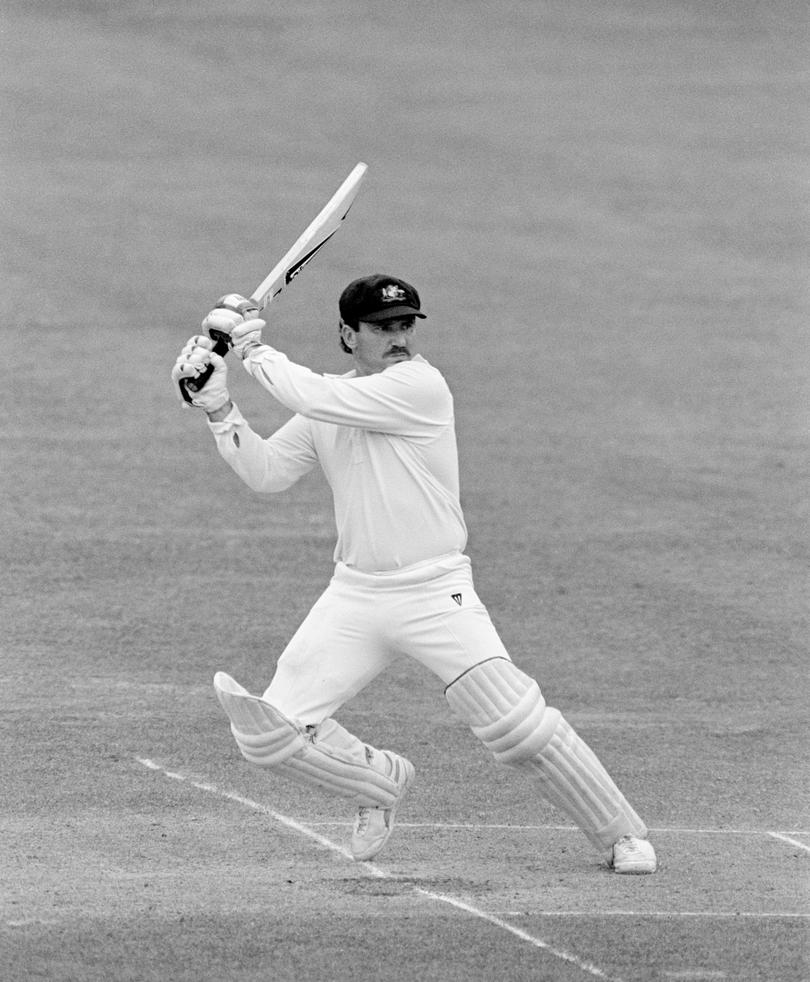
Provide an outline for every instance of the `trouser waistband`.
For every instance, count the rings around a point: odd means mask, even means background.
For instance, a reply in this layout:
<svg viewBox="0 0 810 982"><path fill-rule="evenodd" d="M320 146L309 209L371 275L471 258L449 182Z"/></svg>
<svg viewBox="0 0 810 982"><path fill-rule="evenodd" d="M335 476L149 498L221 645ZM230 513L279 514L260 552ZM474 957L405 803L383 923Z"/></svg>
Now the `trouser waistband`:
<svg viewBox="0 0 810 982"><path fill-rule="evenodd" d="M363 588L381 590L398 588L428 582L448 574L470 568L471 562L467 556L459 552L455 552L436 557L396 570L368 573L338 562L335 567L334 578L336 582Z"/></svg>

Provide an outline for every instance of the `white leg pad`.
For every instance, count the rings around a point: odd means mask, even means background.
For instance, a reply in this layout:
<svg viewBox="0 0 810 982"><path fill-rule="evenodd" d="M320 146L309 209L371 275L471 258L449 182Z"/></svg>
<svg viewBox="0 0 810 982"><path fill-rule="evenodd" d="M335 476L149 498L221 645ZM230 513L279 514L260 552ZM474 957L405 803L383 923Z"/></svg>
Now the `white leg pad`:
<svg viewBox="0 0 810 982"><path fill-rule="evenodd" d="M390 751L379 751L364 744L331 718L316 727L301 727L259 696L252 695L227 674L218 671L214 680L215 693L231 721L231 731L243 756L251 763L274 770L292 779L314 785L340 797L347 798L360 806L391 807L400 793L405 774L403 759Z"/></svg>
<svg viewBox="0 0 810 982"><path fill-rule="evenodd" d="M529 772L539 780L544 796L578 825L595 847L601 851L610 851L617 839L626 834L646 838L647 829L610 777L596 756L556 709L547 706L537 683L507 659L495 658L478 664L448 686L444 693L450 706L500 762Z"/></svg>
<svg viewBox="0 0 810 982"><path fill-rule="evenodd" d="M214 679L214 688L220 703L231 720L231 731L244 757L253 764L271 768L304 749L307 741L303 733L280 712L260 698L252 695L226 673L218 672Z"/></svg>

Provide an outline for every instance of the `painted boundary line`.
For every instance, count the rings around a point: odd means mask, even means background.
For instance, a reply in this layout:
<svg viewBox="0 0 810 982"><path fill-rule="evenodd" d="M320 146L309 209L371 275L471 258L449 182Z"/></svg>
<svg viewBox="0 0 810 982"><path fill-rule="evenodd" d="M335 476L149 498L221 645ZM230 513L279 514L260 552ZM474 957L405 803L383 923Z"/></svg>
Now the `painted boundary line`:
<svg viewBox="0 0 810 982"><path fill-rule="evenodd" d="M313 840L321 846L346 858L370 876L395 882L397 878L371 863L356 863L348 850L300 822L236 793L227 791L205 781L171 770L147 758L136 757L137 762L150 770L159 773L167 778L187 784L199 790L212 794L266 815L286 828ZM623 982L620 978L608 975L597 966L551 944L515 926L495 915L482 910L455 897L411 886L411 892L462 911L501 929L558 959L571 965L594 978L609 982Z"/></svg>

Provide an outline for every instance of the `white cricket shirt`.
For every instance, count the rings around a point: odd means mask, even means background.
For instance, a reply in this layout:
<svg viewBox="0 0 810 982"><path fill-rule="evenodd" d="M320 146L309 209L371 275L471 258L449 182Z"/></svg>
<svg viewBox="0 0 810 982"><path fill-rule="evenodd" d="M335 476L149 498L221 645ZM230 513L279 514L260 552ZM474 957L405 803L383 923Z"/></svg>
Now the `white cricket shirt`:
<svg viewBox="0 0 810 982"><path fill-rule="evenodd" d="M295 416L267 439L255 433L235 406L222 422L210 423L220 454L247 485L257 492L278 492L288 488L319 463L333 492L337 539L334 560L368 573L394 570L465 549L467 532L459 500L458 464L452 395L441 373L419 355L370 376L323 376L290 361L284 354L266 345L251 352L243 363L247 371Z"/></svg>

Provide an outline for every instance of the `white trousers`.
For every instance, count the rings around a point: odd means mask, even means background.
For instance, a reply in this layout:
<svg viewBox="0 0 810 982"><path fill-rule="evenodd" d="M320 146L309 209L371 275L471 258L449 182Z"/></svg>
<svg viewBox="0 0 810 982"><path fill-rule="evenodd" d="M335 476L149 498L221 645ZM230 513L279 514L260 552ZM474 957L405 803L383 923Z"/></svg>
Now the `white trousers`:
<svg viewBox="0 0 810 982"><path fill-rule="evenodd" d="M282 654L273 679L263 697L286 716L305 725L316 725L333 715L337 709L361 690L395 660L404 655L415 659L438 676L446 686L475 665L492 657L510 658L486 610L474 590L470 560L462 554L452 554L394 572L375 574L363 573L339 563L330 584L308 614Z"/></svg>

